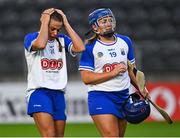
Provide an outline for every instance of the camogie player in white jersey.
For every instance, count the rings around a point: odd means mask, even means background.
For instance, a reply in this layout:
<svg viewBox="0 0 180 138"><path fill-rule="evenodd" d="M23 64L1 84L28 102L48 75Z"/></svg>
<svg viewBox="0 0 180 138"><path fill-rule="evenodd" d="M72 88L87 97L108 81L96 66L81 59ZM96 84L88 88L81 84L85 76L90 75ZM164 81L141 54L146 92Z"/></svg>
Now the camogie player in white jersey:
<svg viewBox="0 0 180 138"><path fill-rule="evenodd" d="M70 25L65 15L61 10L52 8L51 9L47 9L42 13L40 21L41 21L41 24L39 32L30 33L25 36L24 44L25 50L25 55L27 63L28 69L28 86L27 90L28 108L28 115L32 116L39 131L42 137L63 137L64 133L66 118L65 111L65 107L64 90L66 86L67 82L66 54L67 51L73 56L75 56L77 52L82 52L85 48L83 42ZM70 37L63 34L58 34L63 26Z"/></svg>
<svg viewBox="0 0 180 138"><path fill-rule="evenodd" d="M126 129L127 122L123 113L122 112L122 105L128 97L129 95L130 79L127 68L127 60L130 60L133 65L135 64L135 60L132 42L129 37L115 33L116 22L112 12L110 9L103 8L96 10L89 15L89 23L91 27L91 30L88 34L92 33L93 35L87 40L86 45L86 50L82 53L80 61L79 70L80 70L83 82L88 86L88 102L89 112L100 133L104 137L123 137Z"/></svg>

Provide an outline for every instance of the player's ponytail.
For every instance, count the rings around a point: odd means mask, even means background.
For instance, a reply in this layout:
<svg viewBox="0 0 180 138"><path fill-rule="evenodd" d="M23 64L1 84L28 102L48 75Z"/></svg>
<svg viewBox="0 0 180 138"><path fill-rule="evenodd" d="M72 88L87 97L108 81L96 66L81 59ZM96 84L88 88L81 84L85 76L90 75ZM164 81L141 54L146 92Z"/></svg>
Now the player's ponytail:
<svg viewBox="0 0 180 138"><path fill-rule="evenodd" d="M58 38L55 38L57 41L59 45L59 52L62 52L62 47L61 43Z"/></svg>
<svg viewBox="0 0 180 138"><path fill-rule="evenodd" d="M88 31L85 35L85 44L86 44L94 43L92 42L98 38L98 35L95 33L94 32L92 29Z"/></svg>

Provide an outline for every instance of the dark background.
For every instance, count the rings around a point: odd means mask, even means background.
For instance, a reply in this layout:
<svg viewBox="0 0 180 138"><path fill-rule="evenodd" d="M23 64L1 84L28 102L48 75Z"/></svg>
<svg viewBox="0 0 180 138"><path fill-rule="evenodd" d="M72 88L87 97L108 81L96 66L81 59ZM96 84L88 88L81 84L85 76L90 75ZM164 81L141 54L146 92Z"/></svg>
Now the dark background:
<svg viewBox="0 0 180 138"><path fill-rule="evenodd" d="M180 27L180 0L0 0L0 82L19 81L25 81L26 79L27 71L24 53L23 43L25 35L30 32L38 31L40 23L39 20L41 13L44 9L52 7L62 9L67 16L71 25L83 39L84 37L84 33L88 31L89 28L88 23L88 17L89 13L98 8L110 8L113 12L116 18L117 24L117 33L129 36L133 41L135 49L136 63L139 69L145 72L146 78L150 81L179 81L180 79ZM78 65L79 57L73 59L67 54L67 60L69 76L70 79L75 80L79 79Z"/></svg>

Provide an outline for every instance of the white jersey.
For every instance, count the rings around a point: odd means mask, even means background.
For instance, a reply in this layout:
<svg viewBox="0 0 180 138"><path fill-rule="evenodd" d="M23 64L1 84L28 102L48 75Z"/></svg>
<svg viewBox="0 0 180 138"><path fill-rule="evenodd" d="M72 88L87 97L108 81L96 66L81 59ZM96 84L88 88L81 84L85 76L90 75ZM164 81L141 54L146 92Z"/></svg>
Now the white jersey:
<svg viewBox="0 0 180 138"><path fill-rule="evenodd" d="M110 44L105 44L99 40L98 39L91 44L86 45L86 49L82 54L80 61L79 71L80 70L87 70L92 71L97 73L108 72L112 71L114 67L117 63L124 62L127 66L127 62L128 58L132 63L136 62L134 57L132 43L130 39L126 36L115 34L114 36L116 41L114 43ZM127 89L130 87L130 79L128 74L128 70L124 73L119 75L112 79L99 84L93 85L88 85L88 91L94 91L94 90L111 92L114 91L119 91Z"/></svg>
<svg viewBox="0 0 180 138"><path fill-rule="evenodd" d="M64 90L66 86L67 82L67 77L66 56L66 52L69 52L74 56L72 52L71 51L72 43L71 39L67 36L62 34L58 36L58 38L62 46L62 52L59 51L59 44L57 40L48 41L46 46L44 50L31 51L32 44L36 39L38 36L38 32L37 32L26 35L24 43L25 51L25 55L28 67L28 83L27 90L28 92L34 90L38 88L46 88L56 90Z"/></svg>

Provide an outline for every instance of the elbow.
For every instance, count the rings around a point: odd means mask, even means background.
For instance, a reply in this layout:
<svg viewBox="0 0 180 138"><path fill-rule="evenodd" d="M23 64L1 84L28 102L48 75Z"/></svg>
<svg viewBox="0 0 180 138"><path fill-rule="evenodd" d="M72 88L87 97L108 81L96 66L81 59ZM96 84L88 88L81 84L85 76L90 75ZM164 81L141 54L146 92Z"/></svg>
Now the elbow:
<svg viewBox="0 0 180 138"><path fill-rule="evenodd" d="M88 78L90 77L82 77L82 80L85 85L93 85L94 84L92 80L90 79Z"/></svg>
<svg viewBox="0 0 180 138"><path fill-rule="evenodd" d="M83 42L79 41L78 46L79 52L81 52L85 51L85 46Z"/></svg>
<svg viewBox="0 0 180 138"><path fill-rule="evenodd" d="M46 45L39 45L39 48L40 50L45 49Z"/></svg>
<svg viewBox="0 0 180 138"><path fill-rule="evenodd" d="M88 76L92 76L92 75L90 71L82 70L80 71L81 75L81 78L83 82L85 85L89 85L93 84L93 81L91 77Z"/></svg>
<svg viewBox="0 0 180 138"><path fill-rule="evenodd" d="M99 84L97 82L89 79L82 79L83 83L86 85L94 85Z"/></svg>
<svg viewBox="0 0 180 138"><path fill-rule="evenodd" d="M85 46L83 44L81 47L81 52L85 51Z"/></svg>
<svg viewBox="0 0 180 138"><path fill-rule="evenodd" d="M77 52L81 52L85 51L85 49L84 45L82 46L79 47L81 48L78 48Z"/></svg>
<svg viewBox="0 0 180 138"><path fill-rule="evenodd" d="M34 43L32 48L36 50L41 50L45 49L46 45L46 44L36 42Z"/></svg>
<svg viewBox="0 0 180 138"><path fill-rule="evenodd" d="M92 85L92 83L87 81L84 81L84 84L87 85Z"/></svg>
<svg viewBox="0 0 180 138"><path fill-rule="evenodd" d="M82 79L83 83L86 85L90 85L91 83L86 79Z"/></svg>
<svg viewBox="0 0 180 138"><path fill-rule="evenodd" d="M73 46L73 51L76 52L81 52L85 51L85 47L82 43L82 45L79 45Z"/></svg>
<svg viewBox="0 0 180 138"><path fill-rule="evenodd" d="M42 50L46 47L44 45L33 45L32 50Z"/></svg>

